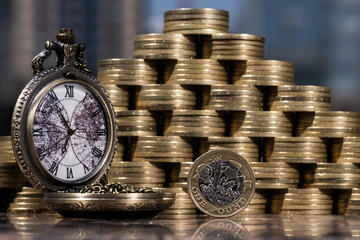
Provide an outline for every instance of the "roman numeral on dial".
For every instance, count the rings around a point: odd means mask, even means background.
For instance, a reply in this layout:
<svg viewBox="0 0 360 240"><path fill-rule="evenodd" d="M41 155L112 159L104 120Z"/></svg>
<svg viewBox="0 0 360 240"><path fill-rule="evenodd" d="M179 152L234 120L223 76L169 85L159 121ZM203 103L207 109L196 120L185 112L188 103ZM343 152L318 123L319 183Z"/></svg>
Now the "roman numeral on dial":
<svg viewBox="0 0 360 240"><path fill-rule="evenodd" d="M102 151L96 147L92 148L92 153L95 157L100 158L102 154Z"/></svg>
<svg viewBox="0 0 360 240"><path fill-rule="evenodd" d="M65 97L74 97L74 91L73 90L74 86L69 85L65 85L66 91Z"/></svg>
<svg viewBox="0 0 360 240"><path fill-rule="evenodd" d="M88 174L86 173L90 171L90 169L84 164L83 164L84 172L84 174Z"/></svg>
<svg viewBox="0 0 360 240"><path fill-rule="evenodd" d="M50 168L49 169L50 172L56 176L57 174L59 165L55 162L52 162L52 164Z"/></svg>
<svg viewBox="0 0 360 240"><path fill-rule="evenodd" d="M41 161L42 160L43 160L46 155L47 155L47 150L46 152L45 146L43 146L41 147L36 149L37 154Z"/></svg>
<svg viewBox="0 0 360 240"><path fill-rule="evenodd" d="M69 168L68 166L67 171L67 178L69 179L70 178L74 178L72 168Z"/></svg>

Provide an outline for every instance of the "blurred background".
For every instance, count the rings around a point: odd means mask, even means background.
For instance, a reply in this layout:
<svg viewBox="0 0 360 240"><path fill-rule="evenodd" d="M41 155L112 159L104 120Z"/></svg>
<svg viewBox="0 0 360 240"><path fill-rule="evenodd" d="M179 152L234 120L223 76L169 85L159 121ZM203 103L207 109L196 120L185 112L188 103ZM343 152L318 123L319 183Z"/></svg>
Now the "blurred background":
<svg viewBox="0 0 360 240"><path fill-rule="evenodd" d="M293 62L295 67L295 84L300 85L320 85L332 88L332 110L360 111L360 37L360 0L304 0L300 1L288 0L133 0L0 0L0 135L9 135L12 111L17 98L26 83L32 78L31 59L44 48L45 41L53 40L61 27L73 28L79 42L88 44L85 56L96 77L96 64L99 59L110 58L132 58L132 43L134 35L146 33L161 33L163 26L163 15L165 11L180 8L215 8L230 11L230 33L249 33L266 37L265 58Z"/></svg>

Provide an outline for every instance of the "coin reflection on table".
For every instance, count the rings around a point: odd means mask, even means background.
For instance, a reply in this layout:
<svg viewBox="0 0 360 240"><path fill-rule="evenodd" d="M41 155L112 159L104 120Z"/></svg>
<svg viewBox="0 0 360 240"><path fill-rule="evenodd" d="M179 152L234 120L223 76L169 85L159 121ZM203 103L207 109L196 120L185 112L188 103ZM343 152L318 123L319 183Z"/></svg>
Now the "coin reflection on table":
<svg viewBox="0 0 360 240"><path fill-rule="evenodd" d="M200 240L204 239L208 240L215 239L232 239L236 240L245 239L251 238L249 233L243 225L230 220L212 220L210 221L205 223L200 226L194 234L191 239L194 240Z"/></svg>
<svg viewBox="0 0 360 240"><path fill-rule="evenodd" d="M13 226L21 237L21 239L37 239L38 235L43 233L44 229L48 229L62 220L62 218L60 215L53 213L44 213L40 214L32 213L26 213L22 214L7 214L9 221Z"/></svg>

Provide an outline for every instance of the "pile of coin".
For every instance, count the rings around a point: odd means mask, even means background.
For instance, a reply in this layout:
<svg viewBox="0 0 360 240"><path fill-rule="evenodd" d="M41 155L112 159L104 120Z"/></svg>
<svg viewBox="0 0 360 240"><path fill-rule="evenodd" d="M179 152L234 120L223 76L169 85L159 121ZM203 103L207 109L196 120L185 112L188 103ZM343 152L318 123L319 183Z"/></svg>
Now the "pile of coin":
<svg viewBox="0 0 360 240"><path fill-rule="evenodd" d="M172 206L169 209L165 210L158 215L157 218L162 219L196 219L196 215L197 211L195 206L192 202L187 192L187 191L182 188L166 188L166 191L176 193L176 199Z"/></svg>
<svg viewBox="0 0 360 240"><path fill-rule="evenodd" d="M182 59L195 58L197 53L196 46L195 38L193 37L185 36L181 34L144 34L135 36L134 40L133 53L133 57L137 59Z"/></svg>
<svg viewBox="0 0 360 240"><path fill-rule="evenodd" d="M103 85L103 86L107 93L109 97L114 108L114 111L117 112L125 110L127 110L129 106L129 90L127 86L118 86L114 84L110 85L106 84L108 85Z"/></svg>
<svg viewBox="0 0 360 240"><path fill-rule="evenodd" d="M211 59L224 60L244 60L246 61L252 59L264 59L264 45L265 39L259 36L248 34L236 34L221 33L217 34L212 34L212 50Z"/></svg>
<svg viewBox="0 0 360 240"><path fill-rule="evenodd" d="M294 85L294 68L292 63L288 62L273 60L248 60L245 65L242 63L238 63L232 67L231 82L236 85L241 85L245 84L248 85L252 84L258 86L273 86L290 85Z"/></svg>
<svg viewBox="0 0 360 240"><path fill-rule="evenodd" d="M360 137L345 137L343 138L331 139L332 144L331 145L331 158L333 162L342 163L360 163Z"/></svg>
<svg viewBox="0 0 360 240"><path fill-rule="evenodd" d="M128 110L126 111L121 111L116 113L116 118L118 130L117 132L118 136L156 136L157 132L157 119L156 112L150 112L146 110Z"/></svg>
<svg viewBox="0 0 360 240"><path fill-rule="evenodd" d="M312 187L323 189L350 189L360 187L360 168L355 165L351 163L318 163L316 169L315 168L314 182L309 184ZM310 178L307 182L311 182Z"/></svg>
<svg viewBox="0 0 360 240"><path fill-rule="evenodd" d="M256 182L256 189L281 189L296 188L298 185L300 179L300 175L299 170L295 167L289 164L281 162L250 162L251 167L252 167L255 174Z"/></svg>
<svg viewBox="0 0 360 240"><path fill-rule="evenodd" d="M202 107L205 109L209 109L223 111L263 111L263 94L259 89L254 86L240 85L241 86L231 85L216 85L211 87L210 100L208 106Z"/></svg>
<svg viewBox="0 0 360 240"><path fill-rule="evenodd" d="M356 216L360 215L360 188L353 188L352 191L351 197L348 204L345 214L345 215L350 216Z"/></svg>
<svg viewBox="0 0 360 240"><path fill-rule="evenodd" d="M111 167L107 175L109 182L119 182L122 184L127 184L131 185L135 187L140 187L161 188L164 186L165 180L165 175L164 166L160 164L151 163L147 162L127 162L123 161L121 162L116 162L112 163Z"/></svg>
<svg viewBox="0 0 360 240"><path fill-rule="evenodd" d="M117 140L118 138L116 145L116 150L114 155L113 162L115 162L122 161L124 156L124 149L125 141L126 141L124 137L118 137Z"/></svg>
<svg viewBox="0 0 360 240"><path fill-rule="evenodd" d="M271 106L268 108L272 111L298 112L315 111L330 111L331 105L331 95L330 88L317 86L305 86L287 85L282 86L277 86L277 96L273 99L269 100Z"/></svg>
<svg viewBox="0 0 360 240"><path fill-rule="evenodd" d="M196 34L211 34L221 32L228 32L229 24L229 15L228 11L207 8L201 9L182 8L165 12L164 17L164 33Z"/></svg>
<svg viewBox="0 0 360 240"><path fill-rule="evenodd" d="M12 147L11 140L11 136L0 136L0 204L1 202L0 208L0 212L5 212L10 204L16 196L16 194L22 187L30 185L27 180L22 173L15 159Z"/></svg>
<svg viewBox="0 0 360 240"><path fill-rule="evenodd" d="M30 213L54 213L55 215L55 212L49 209L45 204L43 197L44 194L37 189L36 189L32 187L23 187L21 192L18 192L17 197L15 198L13 203L11 203L7 211L7 213L11 214Z"/></svg>
<svg viewBox="0 0 360 240"><path fill-rule="evenodd" d="M170 169L170 178L168 183L169 187L174 188L181 188L185 191L186 191L188 184L187 185L188 178L187 180L191 167L193 166L193 162L181 162L179 168L179 170L177 170L178 168L177 167Z"/></svg>
<svg viewBox="0 0 360 240"><path fill-rule="evenodd" d="M235 215L230 218L236 220L239 216L244 215L261 214L265 214L267 201L267 196L265 191L263 190L256 190L256 191L253 196L252 199L247 207L242 211L236 215Z"/></svg>
<svg viewBox="0 0 360 240"><path fill-rule="evenodd" d="M143 59L126 59L117 58L113 59L106 59L98 61L98 76L97 78L104 87L108 85L129 86L139 86L145 84L153 84L157 83L158 77L157 64Z"/></svg>
<svg viewBox="0 0 360 240"><path fill-rule="evenodd" d="M327 146L326 141L320 138L314 137L277 137L273 139L269 138L265 139L265 159L268 161L275 162L298 163L314 163L327 162Z"/></svg>
<svg viewBox="0 0 360 240"><path fill-rule="evenodd" d="M138 137L137 141L132 141L132 154L131 159L135 162L185 162L192 161L193 157L193 152L192 143L191 139L187 139L177 136L149 136L147 137Z"/></svg>
<svg viewBox="0 0 360 240"><path fill-rule="evenodd" d="M187 109L192 110L196 108L196 98L194 89L190 86L171 85L163 84L154 84L152 85L144 85L138 88L136 95L136 109L145 110L164 110Z"/></svg>
<svg viewBox="0 0 360 240"><path fill-rule="evenodd" d="M176 61L166 61L164 64L164 82L167 84L195 85L223 85L227 84L227 74L226 67L216 60L208 59L179 59Z"/></svg>
<svg viewBox="0 0 360 240"><path fill-rule="evenodd" d="M352 190L353 189L343 189L339 190L333 190L333 201L334 199L333 213L338 214L344 215L348 206L350 198L351 198Z"/></svg>
<svg viewBox="0 0 360 240"><path fill-rule="evenodd" d="M165 136L172 136L195 137L222 136L224 136L225 132L225 123L222 117L222 114L213 110L175 110L172 112L166 112L164 119Z"/></svg>
<svg viewBox="0 0 360 240"><path fill-rule="evenodd" d="M309 113L302 112L297 115L297 119L296 132L297 136L308 137L321 137L325 138L348 137L354 137L359 136L360 124L360 113L355 112L333 111L318 111L313 113L309 112Z"/></svg>
<svg viewBox="0 0 360 240"><path fill-rule="evenodd" d="M209 150L224 149L229 149L233 150L244 157L248 162L259 162L259 151L260 139L256 138L242 137L210 137L208 138L209 146Z"/></svg>
<svg viewBox="0 0 360 240"><path fill-rule="evenodd" d="M278 111L250 111L242 112L232 112L231 115L230 131L230 135L234 137L242 136L255 137L269 137L292 136L292 127L291 114Z"/></svg>
<svg viewBox="0 0 360 240"><path fill-rule="evenodd" d="M319 215L330 214L332 213L333 203L331 192L328 192L314 188L298 189L290 188L286 194L283 201L281 214L296 214L305 215L303 214L310 215L308 214L315 215Z"/></svg>

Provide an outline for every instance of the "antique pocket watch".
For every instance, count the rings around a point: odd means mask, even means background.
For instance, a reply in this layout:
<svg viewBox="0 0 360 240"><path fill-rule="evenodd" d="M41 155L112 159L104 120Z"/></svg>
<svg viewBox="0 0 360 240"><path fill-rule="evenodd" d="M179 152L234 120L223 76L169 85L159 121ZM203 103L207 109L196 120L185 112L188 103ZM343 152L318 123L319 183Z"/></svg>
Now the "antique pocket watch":
<svg viewBox="0 0 360 240"><path fill-rule="evenodd" d="M86 45L75 42L75 36L71 29L61 29L56 41L46 41L45 49L33 59L32 64L34 76L24 89L18 99L14 110L12 122L12 140L14 152L21 170L32 185L44 191L64 191L68 189L81 189L102 179L110 165L115 151L116 135L116 126L113 108L105 92L101 86L91 74L83 55ZM48 69L43 69L43 61L50 56L53 50L57 56L57 65Z"/></svg>

